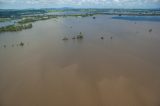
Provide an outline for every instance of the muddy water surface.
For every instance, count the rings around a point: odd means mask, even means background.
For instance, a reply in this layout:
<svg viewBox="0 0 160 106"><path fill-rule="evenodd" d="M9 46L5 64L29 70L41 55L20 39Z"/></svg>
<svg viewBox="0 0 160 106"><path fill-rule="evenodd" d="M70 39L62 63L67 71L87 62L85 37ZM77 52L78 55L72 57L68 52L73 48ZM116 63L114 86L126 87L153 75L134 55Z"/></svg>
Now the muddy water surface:
<svg viewBox="0 0 160 106"><path fill-rule="evenodd" d="M92 17L80 18L76 18L72 17L53 19L34 23L32 29L19 32L9 32L0 34L0 106L159 106L160 104L160 29L159 31L160 22L139 21L135 23L135 21L119 20L112 19L111 16L99 15L94 21ZM71 40L72 36L79 34L81 31L84 35L84 39L78 40ZM24 42L24 47L16 46L20 41ZM64 41L62 40L64 36L68 37L69 41ZM153 32L147 32L151 27ZM99 38L103 36L103 41ZM5 44L7 48L3 48Z"/></svg>

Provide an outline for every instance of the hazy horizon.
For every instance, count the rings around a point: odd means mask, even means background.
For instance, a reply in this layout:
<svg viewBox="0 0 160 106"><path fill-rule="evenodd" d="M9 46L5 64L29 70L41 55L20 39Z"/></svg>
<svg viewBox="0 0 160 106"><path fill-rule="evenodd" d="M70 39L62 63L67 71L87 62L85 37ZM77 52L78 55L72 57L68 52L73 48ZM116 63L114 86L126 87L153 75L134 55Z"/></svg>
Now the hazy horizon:
<svg viewBox="0 0 160 106"><path fill-rule="evenodd" d="M61 8L65 7L74 8L116 8L133 9L145 9L160 8L160 0L152 0L154 1L146 0L0 0L0 9L27 9L32 8L36 9L43 8Z"/></svg>
<svg viewBox="0 0 160 106"><path fill-rule="evenodd" d="M143 10L148 9L160 9L160 8L156 7L158 8L154 7L156 8L152 7L154 8L107 8L103 7L105 8L91 7L43 7L39 8L0 8L2 10L25 10L36 9L34 10L43 9L145 9Z"/></svg>

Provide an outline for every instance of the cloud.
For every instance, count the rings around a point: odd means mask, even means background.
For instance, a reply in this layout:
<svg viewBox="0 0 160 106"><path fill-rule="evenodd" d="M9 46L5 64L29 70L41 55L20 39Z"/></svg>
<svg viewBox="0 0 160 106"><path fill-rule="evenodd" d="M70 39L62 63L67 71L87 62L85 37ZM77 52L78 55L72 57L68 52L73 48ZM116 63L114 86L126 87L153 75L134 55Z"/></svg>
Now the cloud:
<svg viewBox="0 0 160 106"><path fill-rule="evenodd" d="M150 5L154 5L158 7L160 7L160 0L0 0L0 4L6 4L6 6L12 5L16 5L20 4L26 6L39 6L37 5L47 7L47 6L51 7L62 6L60 7L67 6L65 7L70 6L77 7L75 6L82 7L114 7L112 8L117 7L131 7L131 8L136 6L136 7L140 6L139 7L143 6L145 7L144 5L148 6Z"/></svg>

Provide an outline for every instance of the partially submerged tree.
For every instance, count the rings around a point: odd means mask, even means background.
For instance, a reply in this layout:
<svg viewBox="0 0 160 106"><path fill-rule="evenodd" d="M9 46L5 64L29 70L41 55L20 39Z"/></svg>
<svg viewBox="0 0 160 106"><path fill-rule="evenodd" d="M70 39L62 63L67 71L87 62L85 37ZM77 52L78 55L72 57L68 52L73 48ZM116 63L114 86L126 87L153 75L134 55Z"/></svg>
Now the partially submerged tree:
<svg viewBox="0 0 160 106"><path fill-rule="evenodd" d="M19 45L23 47L24 45L24 43L22 41Z"/></svg>
<svg viewBox="0 0 160 106"><path fill-rule="evenodd" d="M75 35L74 37L73 35L72 39L76 39Z"/></svg>
<svg viewBox="0 0 160 106"><path fill-rule="evenodd" d="M77 39L83 39L83 35L81 31L78 36L77 34Z"/></svg>
<svg viewBox="0 0 160 106"><path fill-rule="evenodd" d="M148 32L152 32L152 29L149 29Z"/></svg>
<svg viewBox="0 0 160 106"><path fill-rule="evenodd" d="M69 38L65 37L61 40L69 40L67 39Z"/></svg>
<svg viewBox="0 0 160 106"><path fill-rule="evenodd" d="M105 37L101 37L102 41L104 38Z"/></svg>
<svg viewBox="0 0 160 106"><path fill-rule="evenodd" d="M4 48L6 48L6 45L3 45Z"/></svg>

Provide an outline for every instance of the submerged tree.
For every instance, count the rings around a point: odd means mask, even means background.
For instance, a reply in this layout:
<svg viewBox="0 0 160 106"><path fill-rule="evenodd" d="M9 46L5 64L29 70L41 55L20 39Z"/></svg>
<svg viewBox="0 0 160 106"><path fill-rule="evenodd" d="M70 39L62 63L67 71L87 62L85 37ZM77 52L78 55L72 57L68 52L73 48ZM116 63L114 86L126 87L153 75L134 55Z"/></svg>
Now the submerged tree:
<svg viewBox="0 0 160 106"><path fill-rule="evenodd" d="M152 29L149 29L148 32L152 32Z"/></svg>
<svg viewBox="0 0 160 106"><path fill-rule="evenodd" d="M75 35L74 37L73 35L72 39L76 39Z"/></svg>
<svg viewBox="0 0 160 106"><path fill-rule="evenodd" d="M81 31L78 36L77 34L77 39L83 39L83 35Z"/></svg>
<svg viewBox="0 0 160 106"><path fill-rule="evenodd" d="M6 48L6 45L3 45L4 48Z"/></svg>
<svg viewBox="0 0 160 106"><path fill-rule="evenodd" d="M23 47L24 45L24 43L22 41L19 45Z"/></svg>
<svg viewBox="0 0 160 106"><path fill-rule="evenodd" d="M67 39L69 38L65 37L61 40L69 40Z"/></svg>

